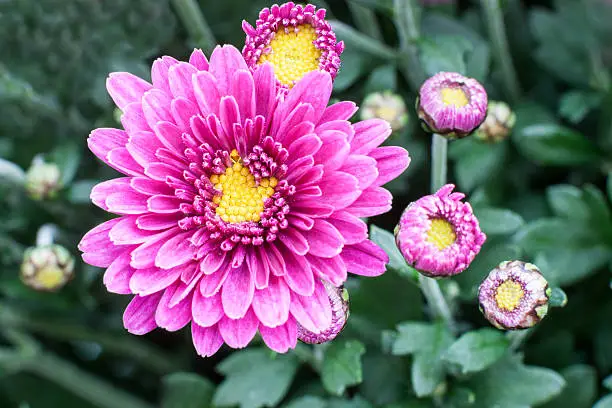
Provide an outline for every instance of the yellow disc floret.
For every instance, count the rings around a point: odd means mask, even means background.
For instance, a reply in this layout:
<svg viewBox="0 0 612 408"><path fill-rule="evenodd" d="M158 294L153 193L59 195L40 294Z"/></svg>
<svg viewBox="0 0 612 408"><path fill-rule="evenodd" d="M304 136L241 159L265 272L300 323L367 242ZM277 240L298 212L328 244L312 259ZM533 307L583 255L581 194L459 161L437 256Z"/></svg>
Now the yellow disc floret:
<svg viewBox="0 0 612 408"><path fill-rule="evenodd" d="M308 24L304 24L296 27L295 31L286 32L284 27L279 29L270 43L270 51L261 55L258 64L262 64L269 61L273 66L276 77L281 83L290 87L307 73L318 69L321 55L321 51L315 47L313 42L318 38L314 28Z"/></svg>
<svg viewBox="0 0 612 408"><path fill-rule="evenodd" d="M454 105L458 107L462 107L469 104L469 100L464 90L458 87L447 87L440 90L442 101L445 105Z"/></svg>
<svg viewBox="0 0 612 408"><path fill-rule="evenodd" d="M210 180L216 189L223 194L213 197L213 202L217 205L216 212L225 222L234 223L249 221L259 222L264 208L264 203L267 198L271 197L278 182L275 177L261 179L258 184L247 167L243 167L242 160L237 151L233 150L230 155L233 165L226 168L225 173L220 175L211 175Z"/></svg>
<svg viewBox="0 0 612 408"><path fill-rule="evenodd" d="M518 283L512 280L509 280L502 283L497 287L495 295L495 299L497 306L501 309L508 311L512 311L517 308L524 296L524 291L520 283Z"/></svg>
<svg viewBox="0 0 612 408"><path fill-rule="evenodd" d="M427 234L427 241L431 243L436 246L440 251L448 247L454 243L456 239L456 235L453 227L451 223L444 219L440 218L436 218L431 220L431 226Z"/></svg>

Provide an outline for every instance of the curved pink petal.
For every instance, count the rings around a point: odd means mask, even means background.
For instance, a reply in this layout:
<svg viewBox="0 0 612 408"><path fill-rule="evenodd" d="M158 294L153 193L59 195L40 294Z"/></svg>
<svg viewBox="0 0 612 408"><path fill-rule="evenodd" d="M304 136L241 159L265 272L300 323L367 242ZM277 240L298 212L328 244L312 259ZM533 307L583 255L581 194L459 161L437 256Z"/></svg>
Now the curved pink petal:
<svg viewBox="0 0 612 408"><path fill-rule="evenodd" d="M182 271L180 268L168 269L161 269L153 267L154 268L142 269L136 269L132 275L129 284L131 292L143 296L149 295L167 288L178 280Z"/></svg>
<svg viewBox="0 0 612 408"><path fill-rule="evenodd" d="M162 293L157 293L147 296L135 296L129 304L123 314L123 322L124 326L131 334L142 335L154 330L157 326L155 320L155 313L160 300L162 296Z"/></svg>
<svg viewBox="0 0 612 408"><path fill-rule="evenodd" d="M109 292L120 294L130 294L132 293L129 286L129 282L135 270L129 265L130 259L130 255L129 251L125 251L124 253L117 257L115 259L108 267L105 272L103 278L103 282Z"/></svg>
<svg viewBox="0 0 612 408"><path fill-rule="evenodd" d="M254 296L252 303L253 311L262 324L271 328L276 327L285 323L289 316L289 310L291 297L290 290L282 278L272 276L267 287L262 289L256 290Z"/></svg>
<svg viewBox="0 0 612 408"><path fill-rule="evenodd" d="M116 148L125 147L128 142L128 134L123 130L111 128L99 128L92 131L89 136L87 142L89 148L98 158L108 164L107 156L110 151Z"/></svg>
<svg viewBox="0 0 612 408"><path fill-rule="evenodd" d="M232 319L238 319L244 317L252 302L255 290L254 281L252 274L246 267L231 268L223 285L221 293L222 302L224 311L227 316Z"/></svg>
<svg viewBox="0 0 612 408"><path fill-rule="evenodd" d="M239 70L248 70L246 63L238 50L234 47L230 45L225 45L223 46L217 46L212 52L209 63L209 72L217 79L221 95L229 95L231 88L231 80L235 72Z"/></svg>
<svg viewBox="0 0 612 408"><path fill-rule="evenodd" d="M130 73L124 72L114 72L109 75L106 82L106 87L111 97L119 109L123 109L128 104L134 102L139 102L145 92L151 89L152 85L140 78Z"/></svg>
<svg viewBox="0 0 612 408"><path fill-rule="evenodd" d="M242 348L247 346L256 333L259 325L259 322L252 310L250 308L244 317L237 319L232 319L228 317L223 317L218 324L221 335L226 343L233 348Z"/></svg>
<svg viewBox="0 0 612 408"><path fill-rule="evenodd" d="M351 154L358 154L367 155L389 137L391 133L390 124L382 119L371 119L359 122L353 125L355 131L355 135L351 144Z"/></svg>
<svg viewBox="0 0 612 408"><path fill-rule="evenodd" d="M332 324L332 311L328 296L322 283L318 280L315 285L315 289L312 296L291 295L290 311L291 315L305 328L310 331L317 334L327 329Z"/></svg>
<svg viewBox="0 0 612 408"><path fill-rule="evenodd" d="M379 176L379 171L377 168L377 164L376 160L370 157L362 155L356 155L352 154L346 159L340 170L353 176L358 180L359 189L364 190L372 185L376 181Z"/></svg>
<svg viewBox="0 0 612 408"><path fill-rule="evenodd" d="M204 70L208 70L209 65L208 60L205 55L201 49L194 49L190 56L189 61L189 63L193 65L196 68L201 71Z"/></svg>
<svg viewBox="0 0 612 408"><path fill-rule="evenodd" d="M165 269L170 269L188 262L194 258L196 247L191 243L190 239L193 235L193 231L186 231L175 236L169 239L161 246L156 255L155 260L155 266Z"/></svg>
<svg viewBox="0 0 612 408"><path fill-rule="evenodd" d="M189 323L192 317L191 308L191 297L189 296L185 298L180 302L170 308L170 302L174 294L179 289L180 284L176 283L165 290L155 312L155 321L158 327L164 328L169 331L176 331L181 329Z"/></svg>
<svg viewBox="0 0 612 408"><path fill-rule="evenodd" d="M376 180L375 185L380 186L394 179L404 172L410 163L411 159L406 150L397 146L383 146L375 149L369 153L369 156L376 160L379 176Z"/></svg>
<svg viewBox="0 0 612 408"><path fill-rule="evenodd" d="M318 277L333 284L334 286L339 287L343 285L347 278L347 268L340 254L336 256L331 258L321 258L313 256L308 256L308 259L314 272L316 273Z"/></svg>
<svg viewBox="0 0 612 408"><path fill-rule="evenodd" d="M295 349L297 342L297 326L294 319L290 318L282 325L272 328L261 325L259 327L260 334L266 345L271 349L279 353L284 353L291 349Z"/></svg>
<svg viewBox="0 0 612 408"><path fill-rule="evenodd" d="M303 232L310 246L309 253L315 256L326 258L331 258L341 253L344 243L344 239L337 229L330 223L322 219L315 219L313 228L309 231Z"/></svg>
<svg viewBox="0 0 612 408"><path fill-rule="evenodd" d="M203 327L209 327L215 325L224 315L224 313L220 294L208 297L204 297L199 290L195 290L193 296L191 311L194 322Z"/></svg>
<svg viewBox="0 0 612 408"><path fill-rule="evenodd" d="M155 88L161 89L164 92L169 95L171 94L168 75L170 67L171 67L179 63L175 58L167 56L162 57L157 59L153 62L151 72L152 82Z"/></svg>
<svg viewBox="0 0 612 408"><path fill-rule="evenodd" d="M286 247L279 245L279 249L285 262L286 268L286 273L284 276L285 281L292 291L303 296L311 296L315 287L315 280L310 265L303 256L299 256Z"/></svg>
<svg viewBox="0 0 612 408"><path fill-rule="evenodd" d="M223 344L223 339L217 326L206 327L202 327L193 322L191 323L192 340L197 353L203 357L209 357L215 354Z"/></svg>
<svg viewBox="0 0 612 408"><path fill-rule="evenodd" d="M385 213L391 209L392 197L391 193L382 187L371 187L362 192L359 198L352 203L347 209L345 210L358 217L368 217Z"/></svg>
<svg viewBox="0 0 612 408"><path fill-rule="evenodd" d="M359 275L366 276L377 276L381 275L385 272L387 264L389 260L388 256L382 249L369 240L365 240L359 244L349 245L345 246L341 256L349 272Z"/></svg>

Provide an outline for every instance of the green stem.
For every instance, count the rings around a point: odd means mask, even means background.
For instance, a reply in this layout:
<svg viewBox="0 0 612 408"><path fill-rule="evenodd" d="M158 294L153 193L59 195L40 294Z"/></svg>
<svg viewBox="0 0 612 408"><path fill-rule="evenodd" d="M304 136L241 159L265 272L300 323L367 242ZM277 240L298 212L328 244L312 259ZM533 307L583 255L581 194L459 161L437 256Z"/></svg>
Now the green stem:
<svg viewBox="0 0 612 408"><path fill-rule="evenodd" d="M212 32L196 0L173 0L173 4L176 12L190 36L197 46L202 47L205 53L210 53L216 45L216 41Z"/></svg>
<svg viewBox="0 0 612 408"><path fill-rule="evenodd" d="M352 1L348 1L348 6L350 10L356 26L361 32L377 40L381 40L382 36L378 22L374 13L370 9Z"/></svg>
<svg viewBox="0 0 612 408"><path fill-rule="evenodd" d="M431 192L433 193L446 184L447 176L447 149L448 141L444 137L434 133L432 136L431 181Z"/></svg>
<svg viewBox="0 0 612 408"><path fill-rule="evenodd" d="M394 0L394 8L395 22L398 32L401 56L400 57L400 67L406 79L414 90L417 91L426 78L426 75L419 61L418 50L416 44L420 37L420 32L418 24L418 8L415 0Z"/></svg>
<svg viewBox="0 0 612 408"><path fill-rule="evenodd" d="M521 91L513 64L507 40L506 33L501 6L501 0L481 0L481 4L484 10L485 18L493 51L494 57L502 72L502 76L504 85L512 103L516 103L520 98Z"/></svg>
<svg viewBox="0 0 612 408"><path fill-rule="evenodd" d="M421 287L421 289L429 305L434 316L438 316L442 318L451 332L455 332L455 325L452 313L438 283L435 279L419 274L419 280Z"/></svg>
<svg viewBox="0 0 612 408"><path fill-rule="evenodd" d="M520 347L532 333L532 329L523 329L525 330L520 330L508 332L506 336L510 343L509 348L512 351L517 351Z"/></svg>

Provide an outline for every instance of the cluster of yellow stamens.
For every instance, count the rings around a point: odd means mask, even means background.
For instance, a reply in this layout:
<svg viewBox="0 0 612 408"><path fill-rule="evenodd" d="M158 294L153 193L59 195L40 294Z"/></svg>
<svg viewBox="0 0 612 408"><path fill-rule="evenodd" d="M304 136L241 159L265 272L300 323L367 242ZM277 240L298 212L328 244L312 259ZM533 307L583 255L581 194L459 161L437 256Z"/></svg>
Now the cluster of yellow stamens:
<svg viewBox="0 0 612 408"><path fill-rule="evenodd" d="M280 28L276 33L270 44L271 51L261 55L258 64L262 64L268 62L274 66L274 70L276 77L281 83L290 87L307 73L318 69L321 55L321 51L315 47L313 42L318 38L314 28L309 24L304 24L296 27L296 31L285 32L285 27Z"/></svg>
<svg viewBox="0 0 612 408"><path fill-rule="evenodd" d="M512 280L509 280L502 283L497 287L495 295L495 299L497 306L501 309L508 311L512 311L517 308L524 296L524 291L521 284L516 282Z"/></svg>
<svg viewBox="0 0 612 408"><path fill-rule="evenodd" d="M453 227L451 223L444 219L440 218L436 218L431 220L431 226L427 234L427 241L431 243L436 246L440 251L448 247L454 243L456 239L456 235Z"/></svg>
<svg viewBox="0 0 612 408"><path fill-rule="evenodd" d="M233 150L230 155L233 164L231 167L227 167L224 174L211 176L210 180L218 191L222 192L222 195L218 195L213 198L213 202L217 205L216 212L225 222L234 223L249 221L259 222L264 206L265 200L274 194L274 188L278 184L278 180L274 177L261 179L258 184L247 167L243 167L242 160L237 151Z"/></svg>
<svg viewBox="0 0 612 408"><path fill-rule="evenodd" d="M469 104L469 100L464 90L459 87L445 87L440 90L442 101L445 105L454 105L458 107L462 107Z"/></svg>

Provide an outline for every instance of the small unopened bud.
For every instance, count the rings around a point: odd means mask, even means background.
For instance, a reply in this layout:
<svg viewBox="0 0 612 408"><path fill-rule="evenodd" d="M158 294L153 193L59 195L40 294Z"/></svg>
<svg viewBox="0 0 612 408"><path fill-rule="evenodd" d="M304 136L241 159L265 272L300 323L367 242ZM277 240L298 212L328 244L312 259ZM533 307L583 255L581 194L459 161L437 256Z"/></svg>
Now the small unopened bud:
<svg viewBox="0 0 612 408"><path fill-rule="evenodd" d="M28 248L25 252L20 275L22 280L25 284L33 289L40 291L56 291L60 289L73 277L74 267L74 260L70 252L60 245L53 244L51 245L41 246Z"/></svg>
<svg viewBox="0 0 612 408"><path fill-rule="evenodd" d="M510 133L516 121L516 115L505 102L495 101L491 101L488 105L488 112L485 120L475 132L474 137L480 140L490 143L497 143L506 139Z"/></svg>
<svg viewBox="0 0 612 408"><path fill-rule="evenodd" d="M59 190L61 189L61 173L59 167L53 163L48 163L38 156L33 160L31 165L26 174L25 183L25 189L28 195L35 200L42 200L54 198Z"/></svg>
<svg viewBox="0 0 612 408"><path fill-rule="evenodd" d="M298 339L305 343L312 344L319 344L333 340L342 331L345 326L349 316L349 298L348 291L342 287L336 287L327 282L323 281L324 286L328 296L332 311L332 321L330 327L320 333L314 333L304 328L298 322Z"/></svg>
<svg viewBox="0 0 612 408"><path fill-rule="evenodd" d="M361 120L366 120L376 118L383 119L390 123L391 129L395 132L401 130L407 125L409 118L405 103L402 97L390 91L385 91L381 92L376 92L368 94L364 100L360 109Z"/></svg>
<svg viewBox="0 0 612 408"><path fill-rule="evenodd" d="M535 265L519 261L506 261L499 264L497 268L493 269L479 287L479 300L480 308L487 320L497 328L511 330L528 328L533 326L546 316L548 309L549 296L548 283Z"/></svg>

